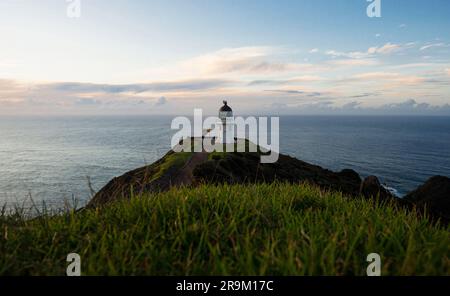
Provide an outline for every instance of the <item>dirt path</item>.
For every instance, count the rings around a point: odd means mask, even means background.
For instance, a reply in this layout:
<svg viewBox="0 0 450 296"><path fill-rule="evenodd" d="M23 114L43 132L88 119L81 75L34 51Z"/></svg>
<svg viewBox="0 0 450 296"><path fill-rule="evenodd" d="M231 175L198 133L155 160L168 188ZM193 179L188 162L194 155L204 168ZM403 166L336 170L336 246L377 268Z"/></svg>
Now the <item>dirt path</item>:
<svg viewBox="0 0 450 296"><path fill-rule="evenodd" d="M174 180L172 180L172 186L179 187L184 186L188 186L192 184L194 178L193 175L193 171L196 166L205 162L208 160L208 153L206 152L202 152L198 153L194 153L192 156L180 170L178 174Z"/></svg>

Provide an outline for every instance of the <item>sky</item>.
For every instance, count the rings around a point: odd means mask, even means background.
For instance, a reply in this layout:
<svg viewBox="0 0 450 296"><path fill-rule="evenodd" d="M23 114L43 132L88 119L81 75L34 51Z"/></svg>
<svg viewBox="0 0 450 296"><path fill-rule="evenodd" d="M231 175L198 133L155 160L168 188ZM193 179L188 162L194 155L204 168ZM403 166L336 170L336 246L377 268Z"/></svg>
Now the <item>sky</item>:
<svg viewBox="0 0 450 296"><path fill-rule="evenodd" d="M332 114L381 115L385 114L450 115L450 7L449 0L381 0L381 17L368 18L367 8L371 3L364 0L147 0L80 0L80 17L69 17L74 0L0 0L0 115L129 114L192 114L194 108L202 108L205 113L215 114L225 98L238 114Z"/></svg>

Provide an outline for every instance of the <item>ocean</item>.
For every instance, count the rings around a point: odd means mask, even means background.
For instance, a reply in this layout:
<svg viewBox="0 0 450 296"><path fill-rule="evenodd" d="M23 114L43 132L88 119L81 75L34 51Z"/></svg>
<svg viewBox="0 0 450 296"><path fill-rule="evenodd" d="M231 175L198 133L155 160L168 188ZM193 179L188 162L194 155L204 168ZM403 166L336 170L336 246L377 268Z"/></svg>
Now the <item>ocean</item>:
<svg viewBox="0 0 450 296"><path fill-rule="evenodd" d="M130 170L152 163L164 155L170 148L171 137L176 131L170 130L171 116L117 116L75 117L0 117L0 204L30 203L30 195L36 205L44 202L48 207L59 208L67 201L78 200L78 206L85 204L91 196L90 186L95 190L101 189L109 180ZM450 176L450 117L415 117L399 116L395 117L355 116L285 116L280 118L280 152L335 171L347 168L354 169L362 176L375 175L388 186L395 189L401 197L435 175Z"/></svg>

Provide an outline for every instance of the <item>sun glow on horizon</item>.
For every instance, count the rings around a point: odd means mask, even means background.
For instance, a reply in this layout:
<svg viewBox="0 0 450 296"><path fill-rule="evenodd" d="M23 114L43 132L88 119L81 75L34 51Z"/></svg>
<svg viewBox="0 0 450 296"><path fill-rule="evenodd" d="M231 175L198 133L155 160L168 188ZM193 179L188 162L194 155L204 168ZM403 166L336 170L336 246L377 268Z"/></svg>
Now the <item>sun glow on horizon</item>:
<svg viewBox="0 0 450 296"><path fill-rule="evenodd" d="M92 114L143 113L170 114L201 107L212 111L222 97L228 97L243 112L272 112L284 114L348 113L353 114L391 113L408 114L450 114L450 35L446 29L450 22L447 18L439 18L445 9L437 9L436 3L442 6L450 6L446 1L433 0L434 5L416 1L418 5L396 6L386 2L383 8L391 14L374 21L365 15L366 1L351 0L344 5L331 4L327 1L251 1L234 6L226 1L171 1L131 2L113 1L83 2L81 18L67 18L65 1L48 0L37 3L33 1L5 1L0 4L0 106L0 114ZM422 10L422 18L410 18Z"/></svg>

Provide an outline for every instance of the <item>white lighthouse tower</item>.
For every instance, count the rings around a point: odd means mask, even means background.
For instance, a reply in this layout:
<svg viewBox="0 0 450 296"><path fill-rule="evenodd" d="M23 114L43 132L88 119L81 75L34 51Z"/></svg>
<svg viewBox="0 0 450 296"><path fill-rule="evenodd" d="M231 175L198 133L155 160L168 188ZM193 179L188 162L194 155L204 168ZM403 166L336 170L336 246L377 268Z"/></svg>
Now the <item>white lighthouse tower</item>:
<svg viewBox="0 0 450 296"><path fill-rule="evenodd" d="M219 117L221 121L221 128L220 132L216 141L217 143L228 144L233 144L235 143L234 138L234 122L233 111L228 105L227 101L223 100L224 105L219 109Z"/></svg>

